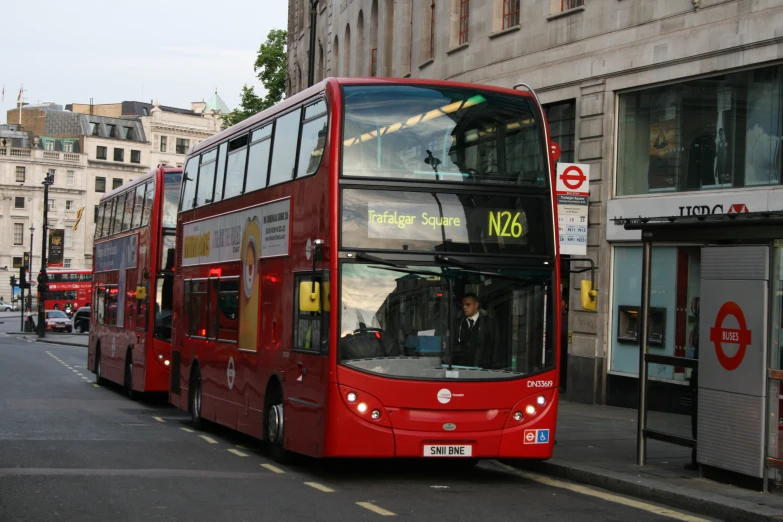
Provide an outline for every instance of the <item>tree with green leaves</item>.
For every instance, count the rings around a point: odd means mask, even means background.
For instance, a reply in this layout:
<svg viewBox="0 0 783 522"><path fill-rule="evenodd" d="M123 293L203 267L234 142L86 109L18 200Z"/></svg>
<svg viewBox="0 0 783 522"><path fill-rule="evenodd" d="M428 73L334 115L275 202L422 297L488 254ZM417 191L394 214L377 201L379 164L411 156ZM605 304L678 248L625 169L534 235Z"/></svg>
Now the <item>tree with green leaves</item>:
<svg viewBox="0 0 783 522"><path fill-rule="evenodd" d="M268 33L267 40L260 46L254 66L254 71L266 90L266 96L261 97L255 94L254 87L245 84L242 88L240 106L223 118L223 129L246 119L255 114L269 108L283 99L285 92L286 68L286 52L287 30L273 29Z"/></svg>

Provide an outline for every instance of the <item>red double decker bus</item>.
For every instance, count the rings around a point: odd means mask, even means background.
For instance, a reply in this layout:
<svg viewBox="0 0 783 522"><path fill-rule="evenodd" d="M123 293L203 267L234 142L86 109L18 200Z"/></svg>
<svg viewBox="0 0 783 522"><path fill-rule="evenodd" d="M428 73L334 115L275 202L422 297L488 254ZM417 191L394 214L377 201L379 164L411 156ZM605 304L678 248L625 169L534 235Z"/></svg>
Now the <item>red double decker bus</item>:
<svg viewBox="0 0 783 522"><path fill-rule="evenodd" d="M101 198L94 242L93 290L88 356L88 366L100 382L106 379L123 385L131 399L138 392L168 392L172 323L173 275L175 248L176 218L182 180L182 170L160 166L145 175L112 191Z"/></svg>
<svg viewBox="0 0 783 522"><path fill-rule="evenodd" d="M79 270L63 269L50 269L46 272L48 276L48 290L44 297L44 310L65 310L69 304L73 312L81 307L89 305L92 292L92 271L88 269Z"/></svg>
<svg viewBox="0 0 783 522"><path fill-rule="evenodd" d="M460 457L470 464L480 458L549 458L552 453L558 401L559 271L552 175L558 148L549 144L544 114L534 92L471 84L418 80L330 78L195 146L187 160L179 215L170 401L190 413L195 427L209 420L269 441L275 458L282 459L291 451L318 457Z"/></svg>

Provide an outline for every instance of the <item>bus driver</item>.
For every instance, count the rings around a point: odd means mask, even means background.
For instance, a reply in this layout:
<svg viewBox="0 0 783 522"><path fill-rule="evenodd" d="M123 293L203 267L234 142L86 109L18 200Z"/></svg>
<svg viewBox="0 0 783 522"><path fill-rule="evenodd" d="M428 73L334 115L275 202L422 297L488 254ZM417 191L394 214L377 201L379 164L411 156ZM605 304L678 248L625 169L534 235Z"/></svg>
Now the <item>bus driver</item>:
<svg viewBox="0 0 783 522"><path fill-rule="evenodd" d="M480 298L474 293L466 293L462 299L463 316L459 320L457 326L457 337L452 356L452 364L459 366L473 366L492 369L494 360L494 351L492 329L492 323L486 311L480 309Z"/></svg>

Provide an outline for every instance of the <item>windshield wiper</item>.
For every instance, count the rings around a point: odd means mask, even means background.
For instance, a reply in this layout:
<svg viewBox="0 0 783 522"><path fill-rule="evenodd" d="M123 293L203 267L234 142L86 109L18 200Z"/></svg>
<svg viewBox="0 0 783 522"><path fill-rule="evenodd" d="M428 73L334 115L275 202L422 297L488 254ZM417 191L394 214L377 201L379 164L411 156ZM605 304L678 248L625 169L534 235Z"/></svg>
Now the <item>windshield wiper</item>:
<svg viewBox="0 0 783 522"><path fill-rule="evenodd" d="M529 282L531 279L501 273L496 271L488 271L472 264L463 262L442 254L435 254L434 259L438 262L449 266L461 268L464 270L480 275L489 276L523 282Z"/></svg>
<svg viewBox="0 0 783 522"><path fill-rule="evenodd" d="M406 266L397 264L369 254L362 252L356 253L356 259L364 260L397 268L406 268Z"/></svg>

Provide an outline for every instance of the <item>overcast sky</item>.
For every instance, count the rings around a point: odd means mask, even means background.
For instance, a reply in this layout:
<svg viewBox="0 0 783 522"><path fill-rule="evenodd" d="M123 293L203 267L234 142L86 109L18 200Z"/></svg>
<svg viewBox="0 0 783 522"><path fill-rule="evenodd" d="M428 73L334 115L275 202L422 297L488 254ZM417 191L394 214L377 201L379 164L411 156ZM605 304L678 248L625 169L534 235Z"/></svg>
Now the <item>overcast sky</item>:
<svg viewBox="0 0 783 522"><path fill-rule="evenodd" d="M192 101L207 100L216 89L230 109L237 107L242 84L254 85L258 94L263 91L252 69L257 51L271 29L286 29L288 2L284 0L215 1L211 0L137 0L133 2L82 0L39 0L35 2L3 2L2 58L0 62L0 85L6 89L0 122L6 122L6 111L14 107L20 87L24 85L23 100L28 103L51 101L64 105L70 103L112 103L126 100L147 101L158 99L161 104L189 109Z"/></svg>

